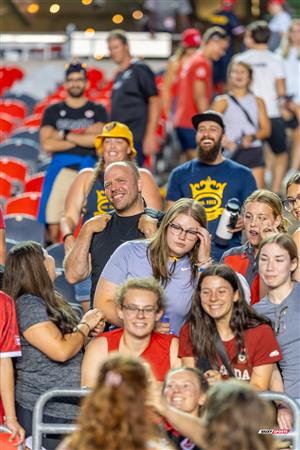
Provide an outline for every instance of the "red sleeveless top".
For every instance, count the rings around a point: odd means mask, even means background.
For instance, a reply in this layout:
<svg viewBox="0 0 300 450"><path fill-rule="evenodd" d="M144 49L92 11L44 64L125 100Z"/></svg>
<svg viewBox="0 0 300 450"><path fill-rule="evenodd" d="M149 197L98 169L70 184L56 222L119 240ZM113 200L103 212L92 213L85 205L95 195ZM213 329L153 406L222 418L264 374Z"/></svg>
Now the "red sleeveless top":
<svg viewBox="0 0 300 450"><path fill-rule="evenodd" d="M156 332L152 332L150 341L148 346L140 356L143 359L149 363L157 380L159 381L163 381L166 374L170 368L170 348L172 340L177 337L169 334L164 334ZM115 330L103 333L101 333L99 337L105 337L107 341L108 345L108 352L117 351L119 350L120 341L124 330L121 328Z"/></svg>

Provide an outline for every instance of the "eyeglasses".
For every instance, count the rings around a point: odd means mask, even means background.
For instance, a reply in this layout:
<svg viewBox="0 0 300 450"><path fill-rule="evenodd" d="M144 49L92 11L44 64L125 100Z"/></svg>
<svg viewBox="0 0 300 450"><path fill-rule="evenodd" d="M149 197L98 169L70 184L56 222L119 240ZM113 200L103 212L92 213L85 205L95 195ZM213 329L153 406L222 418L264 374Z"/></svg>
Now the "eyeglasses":
<svg viewBox="0 0 300 450"><path fill-rule="evenodd" d="M143 308L137 307L139 306L133 305L123 304L122 307L123 310L124 308L127 312L129 316L135 316L141 313L146 317L151 317L158 311L157 307L152 306L148 306Z"/></svg>
<svg viewBox="0 0 300 450"><path fill-rule="evenodd" d="M171 230L172 233L176 236L178 236L182 234L183 233L185 233L185 237L189 240L193 241L197 239L198 237L198 231L188 230L183 229L181 226L173 223L172 222L169 226Z"/></svg>
<svg viewBox="0 0 300 450"><path fill-rule="evenodd" d="M286 329L286 325L284 321L284 318L287 312L288 308L288 306L287 306L283 308L282 308L279 313L275 320L275 332L276 336L283 333L285 330Z"/></svg>
<svg viewBox="0 0 300 450"><path fill-rule="evenodd" d="M283 201L284 209L285 207L286 211L290 212L294 209L297 202L299 202L300 204L300 195L296 195L298 196L295 198L289 197Z"/></svg>

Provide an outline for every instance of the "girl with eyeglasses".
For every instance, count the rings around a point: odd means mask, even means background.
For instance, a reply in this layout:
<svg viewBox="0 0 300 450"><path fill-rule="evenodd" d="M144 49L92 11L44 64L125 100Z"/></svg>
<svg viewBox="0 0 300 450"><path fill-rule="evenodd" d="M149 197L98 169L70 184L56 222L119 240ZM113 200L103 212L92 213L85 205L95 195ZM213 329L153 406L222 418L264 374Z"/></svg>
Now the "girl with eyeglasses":
<svg viewBox="0 0 300 450"><path fill-rule="evenodd" d="M207 222L204 208L196 200L183 198L175 202L165 215L155 236L149 240L125 242L112 255L106 265L99 279L95 295L94 304L104 312L108 321L121 327L122 323L117 314L114 299L116 294L117 286L128 278L154 277L162 284L165 290L166 308L165 312L170 322L158 324L157 330L168 333L171 329L175 334L179 334L180 328L190 311L192 295L198 279L198 271L211 264L210 251L210 236L207 229Z"/></svg>
<svg viewBox="0 0 300 450"><path fill-rule="evenodd" d="M287 234L280 233L269 237L263 240L260 245L259 252L259 273L267 288L267 295L255 307L256 311L272 320L278 341L282 352L283 358L279 363L286 393L296 400L300 404L300 311L300 284L293 281L293 274L297 267L298 263L297 249L292 237Z"/></svg>
<svg viewBox="0 0 300 450"><path fill-rule="evenodd" d="M192 309L189 318L180 331L179 346L179 356L184 366L200 366L205 357L209 362L210 368L204 372L209 384L221 379L226 379L230 376L249 382L255 388L259 390L268 390L274 364L281 359L281 353L269 320L259 315L246 303L239 279L235 272L229 266L221 264L209 267L201 273L197 287L193 297Z"/></svg>
<svg viewBox="0 0 300 450"><path fill-rule="evenodd" d="M298 172L290 178L287 183L286 190L286 199L282 202L286 210L293 215L296 220L300 223L300 172ZM293 237L298 250L298 260L300 260L300 226L293 232ZM300 282L300 267L299 264L293 275L293 279Z"/></svg>

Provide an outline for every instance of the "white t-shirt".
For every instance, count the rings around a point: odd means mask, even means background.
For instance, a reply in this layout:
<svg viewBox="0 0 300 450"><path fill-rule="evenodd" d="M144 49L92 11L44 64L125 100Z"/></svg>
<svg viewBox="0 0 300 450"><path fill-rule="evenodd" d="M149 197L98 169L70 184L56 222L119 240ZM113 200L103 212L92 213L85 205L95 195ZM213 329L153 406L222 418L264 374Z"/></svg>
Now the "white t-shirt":
<svg viewBox="0 0 300 450"><path fill-rule="evenodd" d="M293 95L293 101L300 105L300 59L298 59L298 52L296 47L292 47L289 49L289 53L286 58L282 58L284 66L286 81L286 89L287 95ZM280 51L277 52L280 54Z"/></svg>
<svg viewBox="0 0 300 450"><path fill-rule="evenodd" d="M269 23L269 27L272 32L287 33L292 20L290 15L285 11L283 11L273 16Z"/></svg>
<svg viewBox="0 0 300 450"><path fill-rule="evenodd" d="M247 63L253 68L253 80L251 88L255 95L262 98L265 103L268 117L271 118L280 117L280 113L278 105L278 97L276 87L276 79L285 79L283 63L282 59L277 55L268 50L261 50L251 49L239 54L235 58L236 61L242 61Z"/></svg>

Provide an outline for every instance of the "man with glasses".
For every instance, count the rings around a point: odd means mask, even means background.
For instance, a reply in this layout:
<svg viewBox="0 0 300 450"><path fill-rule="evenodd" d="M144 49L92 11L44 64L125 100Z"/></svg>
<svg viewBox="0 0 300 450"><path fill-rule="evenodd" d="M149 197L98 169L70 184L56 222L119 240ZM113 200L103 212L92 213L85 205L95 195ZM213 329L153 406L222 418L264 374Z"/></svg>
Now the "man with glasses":
<svg viewBox="0 0 300 450"><path fill-rule="evenodd" d="M40 131L40 141L45 152L51 153L52 159L47 171L43 188L38 220L49 225L49 235L51 242L59 242L59 225L63 212L65 198L69 189L79 170L88 167L93 167L96 162L95 138L101 132L104 124L107 120L106 110L102 105L91 102L85 96L85 91L88 85L86 68L80 63L68 65L65 74L65 81L64 86L68 96L64 101L51 105L45 110Z"/></svg>
<svg viewBox="0 0 300 450"><path fill-rule="evenodd" d="M117 313L120 319L123 323L123 328L118 329L100 334L88 347L83 360L81 382L83 386L93 387L96 383L100 365L110 351L116 351L131 356L140 357L149 363L158 381L162 382L169 369L180 366L178 355L178 338L171 334L167 334L159 333L154 331L155 326L162 316L164 309L164 291L158 281L153 278L145 278L135 279L133 278L120 285L115 300L117 308Z"/></svg>

